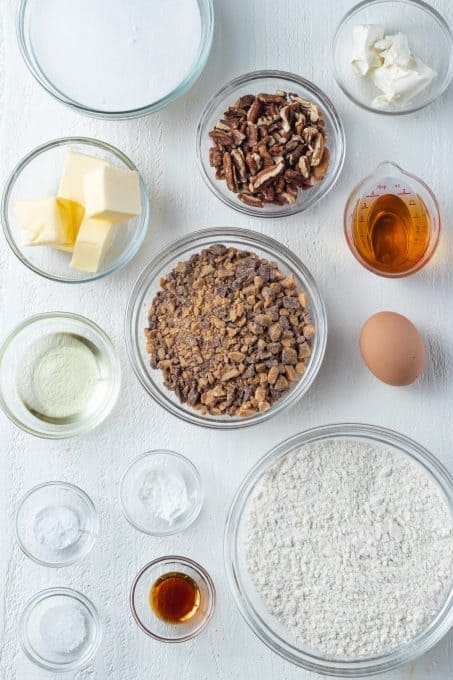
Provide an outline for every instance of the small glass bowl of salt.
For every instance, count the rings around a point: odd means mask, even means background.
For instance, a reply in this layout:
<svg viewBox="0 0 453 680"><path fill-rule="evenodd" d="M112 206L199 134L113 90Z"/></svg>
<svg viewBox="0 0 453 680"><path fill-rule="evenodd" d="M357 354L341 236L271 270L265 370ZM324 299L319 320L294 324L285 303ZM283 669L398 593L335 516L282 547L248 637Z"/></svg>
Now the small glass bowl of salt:
<svg viewBox="0 0 453 680"><path fill-rule="evenodd" d="M92 660L99 646L102 635L102 625L98 611L91 601L81 593L68 588L49 588L34 595L26 604L19 620L18 629L18 636L21 647L28 658L39 667L55 672L72 671L84 667Z"/></svg>
<svg viewBox="0 0 453 680"><path fill-rule="evenodd" d="M203 503L203 493L200 475L193 463L179 453L165 450L157 450L144 453L134 460L126 469L121 480L120 489L121 506L126 519L138 530L151 535L160 536L174 534L182 531L192 524L199 514Z"/></svg>
<svg viewBox="0 0 453 680"><path fill-rule="evenodd" d="M27 492L19 504L16 513L16 538L21 549L29 558L41 565L51 567L61 567L73 564L88 554L93 546L98 532L98 516L94 504L86 493L76 486L69 483L56 481L38 485Z"/></svg>

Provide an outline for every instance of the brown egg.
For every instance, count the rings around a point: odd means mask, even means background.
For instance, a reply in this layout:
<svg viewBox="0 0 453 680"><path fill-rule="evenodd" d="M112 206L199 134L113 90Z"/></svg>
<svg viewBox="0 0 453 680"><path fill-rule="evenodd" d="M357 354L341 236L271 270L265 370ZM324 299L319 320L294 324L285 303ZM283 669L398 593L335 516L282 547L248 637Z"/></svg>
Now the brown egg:
<svg viewBox="0 0 453 680"><path fill-rule="evenodd" d="M402 315L392 312L380 312L370 317L365 323L362 328L359 341L362 358L369 369L378 379L390 385L397 386L409 385L414 382L423 370L425 358L425 349L423 339L414 324Z"/></svg>

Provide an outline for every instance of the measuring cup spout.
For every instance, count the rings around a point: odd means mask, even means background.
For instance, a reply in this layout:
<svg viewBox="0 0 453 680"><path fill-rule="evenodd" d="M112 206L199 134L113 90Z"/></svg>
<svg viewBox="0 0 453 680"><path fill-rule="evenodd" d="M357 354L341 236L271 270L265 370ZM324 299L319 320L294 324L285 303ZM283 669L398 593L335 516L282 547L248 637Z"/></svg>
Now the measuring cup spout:
<svg viewBox="0 0 453 680"><path fill-rule="evenodd" d="M393 176L400 174L406 175L407 174L399 165L392 161L386 160L379 164L371 176L378 177L384 177Z"/></svg>

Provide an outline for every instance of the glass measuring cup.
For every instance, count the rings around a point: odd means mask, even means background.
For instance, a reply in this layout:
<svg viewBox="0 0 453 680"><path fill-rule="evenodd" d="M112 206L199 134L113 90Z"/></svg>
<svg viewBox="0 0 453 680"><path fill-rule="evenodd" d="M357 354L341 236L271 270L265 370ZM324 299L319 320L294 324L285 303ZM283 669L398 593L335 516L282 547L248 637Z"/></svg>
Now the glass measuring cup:
<svg viewBox="0 0 453 680"><path fill-rule="evenodd" d="M358 184L348 198L344 213L344 229L347 242L354 256L368 270L378 275L390 278L407 276L419 270L432 258L439 239L441 222L437 200L430 188L419 178L405 171L394 162L386 161L378 166L375 171Z"/></svg>

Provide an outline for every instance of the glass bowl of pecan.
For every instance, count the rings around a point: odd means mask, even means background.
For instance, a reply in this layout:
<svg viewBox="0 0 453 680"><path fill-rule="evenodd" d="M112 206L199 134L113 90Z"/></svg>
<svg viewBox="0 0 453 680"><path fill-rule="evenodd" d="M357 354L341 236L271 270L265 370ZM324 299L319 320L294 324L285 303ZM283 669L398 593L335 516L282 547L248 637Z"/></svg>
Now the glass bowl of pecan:
<svg viewBox="0 0 453 680"><path fill-rule="evenodd" d="M345 137L342 123L331 101L316 85L294 74L272 70L264 70L245 74L224 85L207 104L201 116L197 131L197 154L199 167L204 181L214 194L230 207L243 213L259 217L284 217L306 210L314 205L326 195L338 179L345 158Z"/></svg>
<svg viewBox="0 0 453 680"><path fill-rule="evenodd" d="M196 231L170 244L157 254L141 273L131 293L126 310L125 329L127 350L132 367L142 386L163 408L187 422L216 429L241 428L260 423L294 405L308 390L319 371L325 352L327 336L327 321L325 307L313 277L295 254L272 238L243 228L219 227Z"/></svg>

